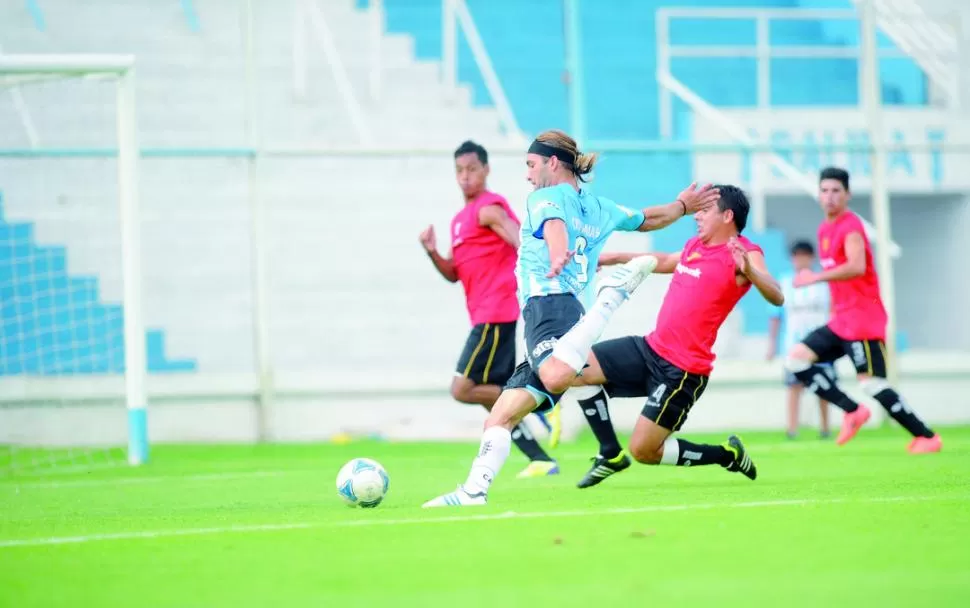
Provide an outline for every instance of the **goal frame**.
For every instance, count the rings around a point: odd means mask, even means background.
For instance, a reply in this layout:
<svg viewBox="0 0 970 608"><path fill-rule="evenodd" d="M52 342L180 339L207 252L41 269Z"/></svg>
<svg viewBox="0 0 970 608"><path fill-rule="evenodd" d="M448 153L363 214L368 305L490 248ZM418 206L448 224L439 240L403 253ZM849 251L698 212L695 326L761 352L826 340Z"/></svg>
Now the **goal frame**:
<svg viewBox="0 0 970 608"><path fill-rule="evenodd" d="M0 54L0 77L13 77L15 85L35 81L90 77L112 78L116 83L117 148L119 199L119 221L121 233L121 255L123 295L124 383L128 436L127 460L130 465L137 466L147 462L149 455L146 380L146 345L142 307L140 216L138 189L138 174L139 148L136 116L135 55L33 54Z"/></svg>

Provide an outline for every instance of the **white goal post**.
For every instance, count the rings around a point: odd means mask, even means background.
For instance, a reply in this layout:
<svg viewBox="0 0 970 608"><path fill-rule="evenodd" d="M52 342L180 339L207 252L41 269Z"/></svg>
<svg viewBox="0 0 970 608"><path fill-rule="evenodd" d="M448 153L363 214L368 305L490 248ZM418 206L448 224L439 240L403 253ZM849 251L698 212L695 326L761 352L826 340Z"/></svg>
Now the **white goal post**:
<svg viewBox="0 0 970 608"><path fill-rule="evenodd" d="M0 54L0 89L45 81L78 78L98 78L115 80L117 89L117 171L119 202L120 244L123 317L124 365L124 398L128 414L127 430L128 438L127 461L132 465L144 464L148 458L146 375L146 342L142 311L138 162L139 156L135 92L135 59L134 55L38 54Z"/></svg>

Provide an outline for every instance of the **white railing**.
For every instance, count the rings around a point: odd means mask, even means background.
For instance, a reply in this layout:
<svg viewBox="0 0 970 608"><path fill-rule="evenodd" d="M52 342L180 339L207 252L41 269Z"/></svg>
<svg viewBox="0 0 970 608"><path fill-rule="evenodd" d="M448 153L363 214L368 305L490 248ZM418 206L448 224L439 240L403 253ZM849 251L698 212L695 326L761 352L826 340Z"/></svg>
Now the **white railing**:
<svg viewBox="0 0 970 608"><path fill-rule="evenodd" d="M873 0L878 26L896 45L910 56L926 74L933 85L944 93L948 106L957 107L960 103L959 55L957 38L952 24L930 16L916 0ZM854 0L858 8L865 0Z"/></svg>
<svg viewBox="0 0 970 608"><path fill-rule="evenodd" d="M308 67L307 69L308 27L319 44L332 76L334 84L361 144L366 145L372 141L370 128L366 117L350 79L345 65L337 47L332 31L316 0L298 0L295 7L293 41L294 91L297 98L304 98L306 94Z"/></svg>
<svg viewBox="0 0 970 608"><path fill-rule="evenodd" d="M506 134L514 138L526 139L518 126L512 109L473 19L464 0L442 0L442 80L446 86L453 88L457 85L457 34L459 26L464 34L488 92L492 100Z"/></svg>
<svg viewBox="0 0 970 608"><path fill-rule="evenodd" d="M11 78L9 82L4 82L0 81L0 89L5 88L9 88L9 92L15 109L20 118L23 127L31 148L37 148L40 142L38 133L30 112L15 78ZM3 49L0 45L0 56L3 56Z"/></svg>
<svg viewBox="0 0 970 608"><path fill-rule="evenodd" d="M808 47L786 46L774 49L770 45L768 22L772 19L816 20L859 19L854 11L834 10L765 9L659 9L657 13L657 80L660 87L660 125L663 138L673 137L673 96L678 97L694 111L717 125L736 141L750 149L762 149L768 144L750 135L746 126L731 118L698 95L672 75L670 64L672 57L753 57L757 59L757 107L767 109L770 105L770 59L774 57L839 57L860 58L860 49L837 46L814 46ZM707 47L670 45L670 20L675 18L712 19L751 19L756 21L756 46L721 46ZM766 209L765 196L760 183L760 156L795 185L814 197L817 193L817 184L778 153L770 151L756 153L752 181L752 221L755 228L763 229L766 223ZM867 235L873 242L877 240L875 227L863 218ZM901 256L901 249L895 241L890 240L888 250L893 258ZM905 56L901 53L885 50L879 56ZM865 99L864 82L860 77L860 99Z"/></svg>
<svg viewBox="0 0 970 608"><path fill-rule="evenodd" d="M382 90L383 63L382 59L384 30L385 30L385 14L382 0L370 0L370 5L368 10L371 26L370 34L371 44L371 61L369 82L371 99L375 102L380 101Z"/></svg>
<svg viewBox="0 0 970 608"><path fill-rule="evenodd" d="M774 20L805 21L858 21L858 15L854 10L760 9L659 9L656 14L656 27L658 69L669 73L672 58L754 58L756 62L756 95L758 107L767 108L770 104L771 94L770 71L772 59L791 58L838 59L854 59L861 63L863 54L858 47L849 47L842 45L772 46L770 40L770 22ZM756 23L756 39L754 44L705 46L672 44L670 40L670 24L672 19L702 19L750 20ZM673 130L672 93L662 90L659 98L661 135L665 138L672 137ZM893 49L879 49L879 58L908 58L906 51ZM859 86L859 100L863 99L862 82L860 77Z"/></svg>

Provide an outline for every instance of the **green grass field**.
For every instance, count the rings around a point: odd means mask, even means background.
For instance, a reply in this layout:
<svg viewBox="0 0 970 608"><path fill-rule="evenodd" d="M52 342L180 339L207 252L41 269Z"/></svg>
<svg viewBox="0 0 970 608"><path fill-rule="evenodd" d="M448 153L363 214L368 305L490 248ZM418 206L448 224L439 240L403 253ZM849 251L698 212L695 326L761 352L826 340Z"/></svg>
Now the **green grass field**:
<svg viewBox="0 0 970 608"><path fill-rule="evenodd" d="M756 483L716 467L688 469L637 466L588 491L574 488L595 446L586 440L559 448L563 475L535 480L514 479L525 460L515 453L494 488L487 508L422 511L419 504L464 479L475 445L360 442L347 445L157 447L148 467L0 481L0 606L278 607L299 606L622 606L626 605L811 606L970 606L970 428L943 428L944 453L911 457L905 451L907 437L897 429L867 430L845 448L807 437L790 443L775 433L743 436L760 472ZM343 462L359 455L378 459L392 478L387 500L376 510L349 509L338 500L333 478Z"/></svg>

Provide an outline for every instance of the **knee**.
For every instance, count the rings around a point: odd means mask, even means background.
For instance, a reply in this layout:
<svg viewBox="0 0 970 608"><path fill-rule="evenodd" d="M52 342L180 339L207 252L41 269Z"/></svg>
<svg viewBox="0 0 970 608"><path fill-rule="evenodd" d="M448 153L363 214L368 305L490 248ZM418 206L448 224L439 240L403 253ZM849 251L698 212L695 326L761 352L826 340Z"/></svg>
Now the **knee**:
<svg viewBox="0 0 970 608"><path fill-rule="evenodd" d="M463 377L455 377L451 385L450 391L452 398L461 403L470 404L475 403L472 400L471 392L475 385L471 380Z"/></svg>
<svg viewBox="0 0 970 608"><path fill-rule="evenodd" d="M550 359L542 365L538 371L539 378L545 388L550 392L556 394L560 394L566 391L571 385L576 376L576 371L552 359Z"/></svg>
<svg viewBox="0 0 970 608"><path fill-rule="evenodd" d="M799 355L802 354L792 351L785 357L784 366L787 371L794 375L807 370L811 368L812 364L811 360Z"/></svg>
<svg viewBox="0 0 970 608"><path fill-rule="evenodd" d="M652 465L660 464L662 456L662 446L657 446L648 442L631 439L629 447L629 452L632 458L641 464Z"/></svg>
<svg viewBox="0 0 970 608"><path fill-rule="evenodd" d="M867 396L874 398L885 390L891 388L891 387L887 380L883 378L860 374L858 378L860 388Z"/></svg>

